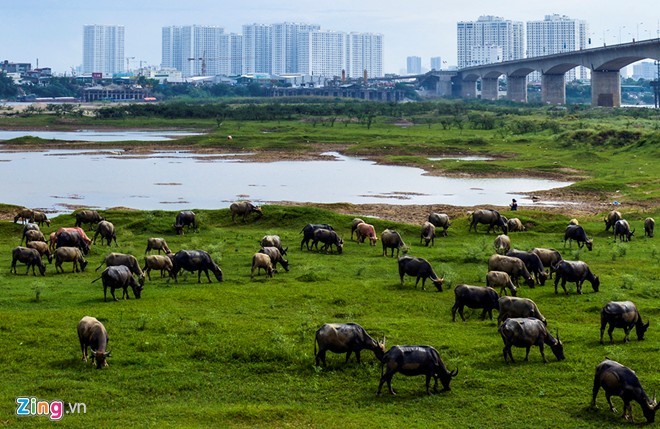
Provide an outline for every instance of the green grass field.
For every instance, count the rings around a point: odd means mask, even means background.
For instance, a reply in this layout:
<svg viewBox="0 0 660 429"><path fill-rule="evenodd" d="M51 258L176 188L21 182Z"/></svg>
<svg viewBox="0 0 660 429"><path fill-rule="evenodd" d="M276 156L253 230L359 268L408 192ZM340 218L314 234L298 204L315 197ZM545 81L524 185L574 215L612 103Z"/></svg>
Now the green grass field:
<svg viewBox="0 0 660 429"><path fill-rule="evenodd" d="M233 224L228 210L198 211L199 232L176 236L171 228L176 212L107 211L102 213L117 226L119 247L92 246L86 272L58 274L50 264L45 277L27 275L19 263L17 275L9 273L11 249L19 244L22 226L6 221L0 222L0 398L0 424L18 427L53 427L47 417L16 417L17 396L86 404L86 413L63 415L63 427L316 427L320 428L419 427L523 427L527 428L630 427L621 417L622 401L613 399L620 413L610 414L601 390L596 411L589 408L595 366L607 356L634 369L650 396L660 385L658 367L660 347L660 299L658 238L643 238L642 219L649 215L660 218L660 212L623 214L637 230L631 243L614 242L610 233L605 233L601 213L578 219L595 242L593 252L563 246L562 236L569 217L538 211L520 211L515 214L529 226L528 232L510 234L514 248L528 250L534 247L555 247L568 259L583 259L601 279L600 292L595 294L587 282L582 296L569 284L570 295L555 295L552 283L532 289L522 286L519 295L532 298L565 343L566 360L558 362L547 348L548 364L543 364L537 347L532 349L529 362L523 362L524 349L514 349L515 364L505 365L496 320L479 321L480 310L466 310L468 321L451 322L454 286L463 283L483 286L495 234L468 232L467 217L454 219L447 238L438 238L433 248L419 245L420 224L406 225L370 218L378 233L389 226L397 229L410 247L409 254L427 258L452 289L439 293L428 283L426 292L414 287L414 278L400 284L395 258L383 257L380 242L374 247L349 241L351 217L317 209L265 205L262 220ZM423 377L394 376L393 384L399 395L376 397L381 368L371 352L363 351L361 364L343 362L344 356L328 353L328 368L314 367L314 332L325 322L358 322L377 338L387 337L387 345L424 344L435 346L449 369L459 369L449 392L426 396ZM164 237L172 249L202 249L208 251L224 271L225 282L197 283L196 275L187 274L176 283L152 275L140 299L104 303L101 282L90 283L101 274L94 270L109 251L120 251L142 257L148 237ZM609 300L633 300L644 319L652 321L645 341L637 341L633 331L630 342L624 345L622 330L615 330L615 344L599 345L599 311ZM100 370L82 362L76 331L76 323L87 314L103 321L109 333L110 367ZM289 248L290 272L250 279L251 255L259 249L258 241L265 234L278 234ZM346 242L343 255L300 250L300 230L306 223L332 223ZM45 231L73 225L74 217L62 214ZM636 403L632 411L638 423L644 419Z"/></svg>

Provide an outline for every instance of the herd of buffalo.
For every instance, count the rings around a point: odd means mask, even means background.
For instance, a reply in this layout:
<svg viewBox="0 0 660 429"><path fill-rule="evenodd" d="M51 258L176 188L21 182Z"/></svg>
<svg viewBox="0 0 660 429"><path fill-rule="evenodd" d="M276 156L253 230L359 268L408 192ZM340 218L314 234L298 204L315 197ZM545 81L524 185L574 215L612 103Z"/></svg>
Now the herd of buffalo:
<svg viewBox="0 0 660 429"><path fill-rule="evenodd" d="M576 283L576 292L581 295L583 282L588 281L597 293L601 282L585 262L564 260L558 250L537 247L528 252L512 249L509 231L524 231L525 227L519 219L508 219L495 210L477 210L470 213L469 230L477 231L478 224L487 225L489 232L497 228L503 233L494 240L495 253L489 258L486 286L459 284L454 288L455 302L451 310L454 322L457 312L464 322L464 307L482 310L481 318L492 317L492 310L498 310L498 331L504 344L503 355L505 363L514 362L511 347L525 348L527 361L531 346L538 346L545 363L544 345L548 346L558 360L564 359L564 346L557 333L553 336L547 326L548 322L533 300L516 296L522 279L527 286L542 285L554 275L554 289L557 294L559 282L567 295L566 282ZM352 323L327 323L318 329L315 336L314 352L317 365L326 364L326 352L346 353L346 362L353 352L360 363L360 350L371 350L382 365L378 396L385 382L391 394L396 394L390 383L394 374L426 376L426 392L431 394L430 381L434 380L433 390L438 391L438 379L446 392L459 370L448 371L436 349L430 346L394 346L385 352L385 339L376 342L360 325ZM92 210L77 211L75 226L54 231L46 238L39 228L44 224L51 225L46 215L36 210L22 209L13 219L25 221L20 245L12 250L11 271L16 273L16 263L21 262L36 276L35 269L45 276L44 256L51 262L55 259L56 272L64 272L63 262L72 262L74 271L85 270L88 263L84 257L99 237L109 245L117 240L114 225ZM123 298L129 298L129 287L136 299L141 297L146 277L154 270L175 280L181 271L197 272L199 283L203 271L210 283L209 270L220 283L224 274L208 253L202 250L180 250L173 253L163 238L149 238L145 252L145 265L141 266L132 254L108 253L97 269L106 266L100 277L106 301L108 288L115 301L115 290L121 289ZM400 280L403 285L405 275L415 277L415 288L420 281L423 290L428 278L440 293L445 280L437 275L426 259L398 254L409 250L398 231L387 229L377 236L374 226L356 217L351 224L351 241L355 233L357 243L369 242L372 247L381 241L383 256L393 256L396 249ZM609 405L612 410L611 396L620 396L624 403L624 417L633 418L629 402L638 401L648 422L652 422L659 405L655 398L649 399L633 370L607 358L597 366L593 386L593 405L600 387L604 390ZM600 336L601 344L606 326L611 343L614 328L623 328L625 343L634 327L638 339L642 340L648 327L632 301L611 301L602 306ZM98 368L106 366L108 335L102 323L87 315L79 323L77 329L84 362L88 360L87 347L91 348L91 358ZM263 270L269 278L277 271L277 263L288 272L287 249L276 234L262 237L260 249L252 256L252 277ZM345 242L330 224L308 224L302 227L300 249L342 253ZM433 246L436 235L446 236L451 223L447 214L432 213L422 225L419 243ZM635 232L618 211L612 211L604 219L606 232L612 229L615 239L630 241ZM575 242L591 251L594 243L574 218L564 231L564 244ZM177 214L173 227L177 235L198 228L194 211L183 211ZM245 222L249 215L263 216L262 209L249 202L236 202L230 208L233 221L237 216ZM648 217L644 222L645 236L653 238L655 221ZM86 224L96 225L93 237L89 238L82 227Z"/></svg>

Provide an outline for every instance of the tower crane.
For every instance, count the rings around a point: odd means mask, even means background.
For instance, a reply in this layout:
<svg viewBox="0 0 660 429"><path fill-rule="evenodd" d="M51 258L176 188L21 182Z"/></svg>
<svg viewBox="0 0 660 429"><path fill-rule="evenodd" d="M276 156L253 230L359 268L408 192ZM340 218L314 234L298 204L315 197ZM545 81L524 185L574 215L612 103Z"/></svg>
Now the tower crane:
<svg viewBox="0 0 660 429"><path fill-rule="evenodd" d="M206 56L206 52L204 51L201 57L192 57L188 58L188 61L201 61L201 74L202 76L206 76L207 68L207 61L219 61L223 59L224 58L207 58Z"/></svg>

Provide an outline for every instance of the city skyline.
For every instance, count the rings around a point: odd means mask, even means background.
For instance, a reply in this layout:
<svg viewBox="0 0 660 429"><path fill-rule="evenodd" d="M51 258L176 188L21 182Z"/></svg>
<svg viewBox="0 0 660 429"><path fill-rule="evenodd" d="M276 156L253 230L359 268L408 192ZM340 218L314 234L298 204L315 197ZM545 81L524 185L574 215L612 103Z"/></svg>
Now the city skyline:
<svg viewBox="0 0 660 429"><path fill-rule="evenodd" d="M392 8L374 0L353 1L337 0L329 4L315 4L294 0L283 3L261 0L255 0L244 5L206 0L194 0L184 3L167 0L132 2L121 0L102 5L76 0L64 2L25 0L3 4L3 31L0 35L0 59L15 62L30 62L34 66L51 67L55 73L70 72L71 67L82 66L82 27L88 24L125 26L125 56L134 59L130 67L135 70L139 63L157 67L161 64L162 27L171 26L200 25L224 27L226 33L241 33L243 25L257 23L302 22L319 24L324 30L383 34L383 73L398 73L405 69L407 56L422 57L424 69L430 67L430 58L440 56L446 66L457 65L457 45L456 24L461 21L472 21L483 15L493 15L514 21L537 21L550 14L564 15L589 22L591 43L588 47L657 37L660 18L657 6L650 0L639 0L634 8L622 8L620 3L612 0L573 2L561 0L548 5L540 2L514 0L507 3L506 7L481 0L476 0L469 4L443 5L426 0L412 0L404 7ZM644 11L642 15L635 14L632 9Z"/></svg>

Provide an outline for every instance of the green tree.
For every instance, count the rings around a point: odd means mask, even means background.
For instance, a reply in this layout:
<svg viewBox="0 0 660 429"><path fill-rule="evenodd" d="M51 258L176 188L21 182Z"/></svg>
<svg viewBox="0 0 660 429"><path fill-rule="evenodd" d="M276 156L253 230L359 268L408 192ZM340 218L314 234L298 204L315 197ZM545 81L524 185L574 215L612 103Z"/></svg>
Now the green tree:
<svg viewBox="0 0 660 429"><path fill-rule="evenodd" d="M15 97L18 93L18 87L14 84L13 79L9 77L4 73L0 73L0 98L11 98Z"/></svg>

